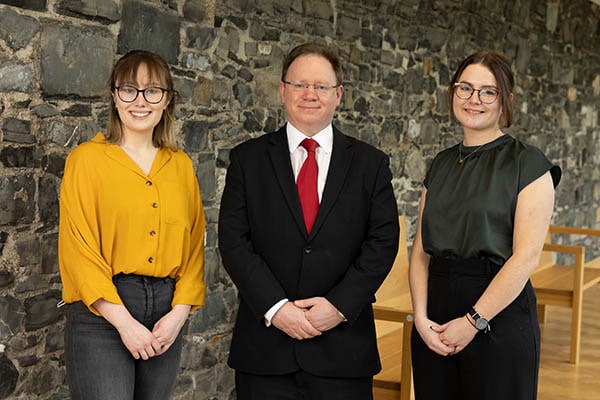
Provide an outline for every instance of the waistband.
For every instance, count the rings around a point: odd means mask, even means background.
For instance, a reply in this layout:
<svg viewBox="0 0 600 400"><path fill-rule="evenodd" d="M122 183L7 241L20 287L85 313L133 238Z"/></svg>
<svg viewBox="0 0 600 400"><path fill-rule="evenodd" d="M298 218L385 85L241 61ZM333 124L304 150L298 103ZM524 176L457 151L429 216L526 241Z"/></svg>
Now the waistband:
<svg viewBox="0 0 600 400"><path fill-rule="evenodd" d="M175 282L174 278L168 277L156 277L143 275L133 274L128 274L120 273L112 277L113 283L124 282L128 281L141 282L149 283L150 284L162 282Z"/></svg>
<svg viewBox="0 0 600 400"><path fill-rule="evenodd" d="M479 259L457 258L450 258L434 257L436 256L430 258L429 269L429 273L444 274L455 274L482 277L494 277L503 266L489 258Z"/></svg>

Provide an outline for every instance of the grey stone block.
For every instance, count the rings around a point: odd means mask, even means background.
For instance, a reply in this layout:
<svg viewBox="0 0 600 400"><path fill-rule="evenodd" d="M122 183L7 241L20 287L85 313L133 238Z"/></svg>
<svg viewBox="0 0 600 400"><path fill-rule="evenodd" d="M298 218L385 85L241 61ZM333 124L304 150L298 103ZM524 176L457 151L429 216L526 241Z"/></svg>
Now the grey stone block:
<svg viewBox="0 0 600 400"><path fill-rule="evenodd" d="M17 50L22 48L29 44L32 38L40 30L40 24L36 19L28 16L21 15L10 8L6 7L0 9L0 38L4 40L12 50Z"/></svg>
<svg viewBox="0 0 600 400"><path fill-rule="evenodd" d="M92 27L77 26L58 22L47 22L42 25L41 40L41 84L44 94L48 96L65 95L74 95L82 97L94 97L106 94L106 82L109 76L115 56L113 37L107 29Z"/></svg>
<svg viewBox="0 0 600 400"><path fill-rule="evenodd" d="M170 64L178 64L178 58L180 46L180 23L176 13L167 11L151 6L147 2L143 2L132 0L125 0L122 5L122 11L121 28L118 38L118 52L122 54L135 49L143 49L155 52L160 55Z"/></svg>

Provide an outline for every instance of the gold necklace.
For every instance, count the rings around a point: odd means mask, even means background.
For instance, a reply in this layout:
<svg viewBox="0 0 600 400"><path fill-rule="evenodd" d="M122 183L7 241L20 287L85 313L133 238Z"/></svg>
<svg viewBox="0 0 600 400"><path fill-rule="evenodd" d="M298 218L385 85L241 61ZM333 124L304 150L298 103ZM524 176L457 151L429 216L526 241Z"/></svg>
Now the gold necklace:
<svg viewBox="0 0 600 400"><path fill-rule="evenodd" d="M463 158L462 156L462 152L461 150L462 144L459 144L458 149L458 162L459 164L463 164L465 160L476 152L484 146L484 144L481 145L476 148L476 149L469 153Z"/></svg>

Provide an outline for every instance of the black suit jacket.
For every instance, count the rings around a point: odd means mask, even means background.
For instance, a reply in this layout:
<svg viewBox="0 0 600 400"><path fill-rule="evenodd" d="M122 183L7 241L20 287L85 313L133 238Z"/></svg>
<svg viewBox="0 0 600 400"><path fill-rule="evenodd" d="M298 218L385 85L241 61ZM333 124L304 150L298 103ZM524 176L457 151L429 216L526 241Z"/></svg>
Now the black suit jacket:
<svg viewBox="0 0 600 400"><path fill-rule="evenodd" d="M311 234L307 235L292 170L285 126L277 131L243 143L232 150L219 215L219 246L224 266L239 291L240 302L229 355L229 366L240 371L257 374L277 374L290 373L301 369L318 376L343 377L371 377L380 370L372 308L374 294L390 270L397 251L399 230L396 203L392 187L388 156L370 145L344 135L334 128L333 149L327 178L319 210ZM263 316L275 303L284 298L295 300L317 296L326 297L349 320L313 339L299 341L291 338L273 326L266 328Z"/></svg>

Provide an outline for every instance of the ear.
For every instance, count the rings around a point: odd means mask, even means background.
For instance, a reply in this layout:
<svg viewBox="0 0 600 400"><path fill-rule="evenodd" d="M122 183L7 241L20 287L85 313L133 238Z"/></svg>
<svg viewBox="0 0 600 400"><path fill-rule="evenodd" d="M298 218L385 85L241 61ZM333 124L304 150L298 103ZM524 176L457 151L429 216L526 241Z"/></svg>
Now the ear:
<svg viewBox="0 0 600 400"><path fill-rule="evenodd" d="M279 82L279 88L280 100L282 104L285 104L285 99L284 95L285 93L285 85L283 82Z"/></svg>
<svg viewBox="0 0 600 400"><path fill-rule="evenodd" d="M169 91L168 94L168 96L165 102L163 109L167 109L167 108L172 100L174 95L173 91Z"/></svg>
<svg viewBox="0 0 600 400"><path fill-rule="evenodd" d="M343 96L344 87L341 85L336 88L336 107L339 107L341 104L342 94Z"/></svg>
<svg viewBox="0 0 600 400"><path fill-rule="evenodd" d="M117 104L118 98L118 96L116 94L116 90L111 90L111 94L113 101L114 105L115 103L115 109Z"/></svg>

